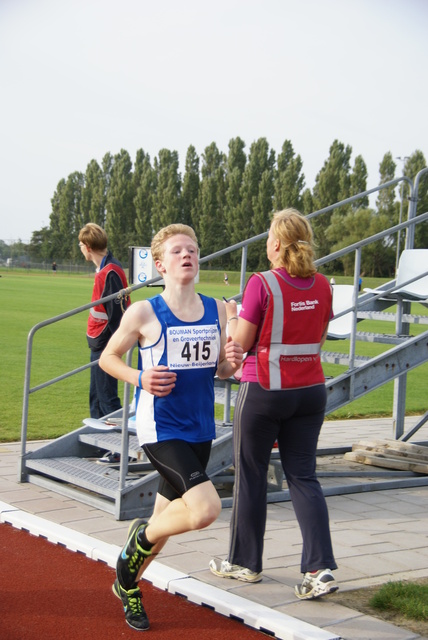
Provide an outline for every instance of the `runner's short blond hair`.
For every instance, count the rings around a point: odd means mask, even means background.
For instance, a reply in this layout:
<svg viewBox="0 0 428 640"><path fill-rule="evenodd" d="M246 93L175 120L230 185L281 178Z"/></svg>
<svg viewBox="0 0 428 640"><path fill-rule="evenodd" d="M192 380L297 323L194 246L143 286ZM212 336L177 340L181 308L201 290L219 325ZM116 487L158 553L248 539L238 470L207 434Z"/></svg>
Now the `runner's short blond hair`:
<svg viewBox="0 0 428 640"><path fill-rule="evenodd" d="M171 224L161 229L154 237L151 243L151 247L152 257L154 261L158 260L162 260L164 254L164 250L163 246L166 240L173 236L181 234L189 237L196 245L198 248L198 241L195 233L191 226L179 223Z"/></svg>

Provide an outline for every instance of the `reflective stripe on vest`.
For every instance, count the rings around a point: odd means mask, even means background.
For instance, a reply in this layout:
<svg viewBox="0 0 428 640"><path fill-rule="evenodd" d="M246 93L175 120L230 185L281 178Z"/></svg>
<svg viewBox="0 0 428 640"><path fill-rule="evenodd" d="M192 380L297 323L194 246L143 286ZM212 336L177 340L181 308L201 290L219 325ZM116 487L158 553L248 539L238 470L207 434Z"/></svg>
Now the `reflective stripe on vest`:
<svg viewBox="0 0 428 640"><path fill-rule="evenodd" d="M100 312L95 310L96 308L94 307L90 309L90 313L95 319L100 320L108 320L108 315L104 312Z"/></svg>
<svg viewBox="0 0 428 640"><path fill-rule="evenodd" d="M274 390L279 390L282 388L280 356L319 356L321 349L321 343L293 344L282 343L284 326L284 302L282 290L278 280L272 271L268 271L260 274L265 280L270 290L272 309L272 324L270 328L270 346L258 346L255 353L268 353L268 361L269 389Z"/></svg>

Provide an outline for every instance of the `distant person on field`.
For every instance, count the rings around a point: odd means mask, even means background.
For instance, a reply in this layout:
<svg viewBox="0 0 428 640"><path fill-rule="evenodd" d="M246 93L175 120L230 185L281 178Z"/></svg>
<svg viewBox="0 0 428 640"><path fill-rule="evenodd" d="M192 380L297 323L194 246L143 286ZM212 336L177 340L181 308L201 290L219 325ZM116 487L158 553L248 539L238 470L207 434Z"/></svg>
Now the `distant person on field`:
<svg viewBox="0 0 428 640"><path fill-rule="evenodd" d="M228 276L226 272L224 274L224 281L225 285L228 285L229 284L228 280Z"/></svg>
<svg viewBox="0 0 428 640"><path fill-rule="evenodd" d="M86 260L94 263L96 270L94 284L91 301L95 301L120 291L128 287L127 278L120 262L115 259L107 247L108 238L106 232L101 227L94 223L88 223L80 230L78 238L81 251ZM118 329L124 311L123 306L128 307L131 301L127 297L125 300L113 299L90 309L87 327L87 339L91 354L91 362L98 360L113 333ZM98 419L122 408L118 393L118 380L108 374L97 364L91 367L90 390L90 417Z"/></svg>
<svg viewBox="0 0 428 640"><path fill-rule="evenodd" d="M130 525L127 540L117 560L113 592L123 603L127 624L138 631L149 629L149 621L141 601L142 595L138 585L141 574L162 548L170 536L207 527L217 518L221 510L221 500L206 472L212 441L215 437L214 402L214 375L222 379L229 378L242 363L243 353L241 346L226 337L226 313L224 302L196 293L194 282L198 272L198 244L193 228L183 224L172 224L158 231L151 243L152 255L157 270L164 280L165 288L161 294L133 304L126 312L119 328L103 352L100 364L109 373L137 387L136 425L139 442L150 461L161 476L152 516L148 522L139 518ZM141 365L137 369L127 365L122 356L138 341Z"/></svg>
<svg viewBox="0 0 428 640"><path fill-rule="evenodd" d="M52 264L52 270L54 275L56 275L57 269L57 265L55 261L53 261Z"/></svg>

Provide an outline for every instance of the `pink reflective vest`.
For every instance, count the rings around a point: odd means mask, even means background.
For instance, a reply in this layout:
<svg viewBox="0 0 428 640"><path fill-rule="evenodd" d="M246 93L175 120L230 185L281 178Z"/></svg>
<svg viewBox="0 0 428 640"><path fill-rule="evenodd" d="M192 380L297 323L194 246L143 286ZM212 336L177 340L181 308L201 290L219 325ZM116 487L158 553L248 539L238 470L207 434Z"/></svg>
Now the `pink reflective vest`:
<svg viewBox="0 0 428 640"><path fill-rule="evenodd" d="M314 274L313 285L308 289L301 289L288 282L277 271L268 271L255 274L262 280L268 295L268 305L255 351L258 382L263 388L273 390L308 387L325 382L320 356L321 346L321 339L330 319L332 306L332 294L331 287L324 275Z"/></svg>

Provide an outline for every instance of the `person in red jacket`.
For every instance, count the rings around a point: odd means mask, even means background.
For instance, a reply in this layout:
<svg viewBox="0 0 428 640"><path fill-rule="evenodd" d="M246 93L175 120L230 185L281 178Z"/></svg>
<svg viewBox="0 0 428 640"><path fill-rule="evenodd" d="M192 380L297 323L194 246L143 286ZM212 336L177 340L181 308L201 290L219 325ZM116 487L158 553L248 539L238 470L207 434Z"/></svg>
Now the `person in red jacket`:
<svg viewBox="0 0 428 640"><path fill-rule="evenodd" d="M238 317L236 301L226 303L229 334L247 352L234 414L233 444L234 448L235 482L228 559L221 561L211 559L210 568L215 575L247 582L259 582L262 578L262 558L267 506L267 474L273 445L277 443L292 502L303 537L303 547L301 559L302 582L294 588L298 599L313 599L332 593L338 588L331 570L338 568L333 555L326 501L316 475L316 449L326 407L326 390L320 355L332 312L332 289L327 279L316 271L312 245L312 230L307 219L293 208L274 214L267 241L267 256L271 264L271 270L254 274L249 280L243 294L242 306Z"/></svg>
<svg viewBox="0 0 428 640"><path fill-rule="evenodd" d="M80 230L78 238L81 251L86 260L93 262L96 268L94 284L91 301L99 300L127 288L128 284L125 273L119 261L115 259L107 247L108 238L105 230L95 223L88 223ZM124 310L130 303L130 298L118 298L96 305L90 309L87 327L87 339L91 354L91 362L98 361L110 338L119 326ZM91 369L89 402L90 406L90 417L98 419L122 408L118 393L118 381L100 368L96 363Z"/></svg>

